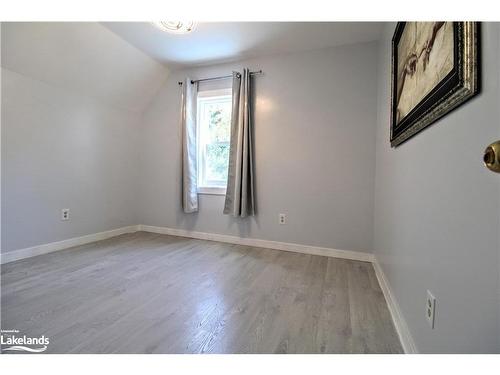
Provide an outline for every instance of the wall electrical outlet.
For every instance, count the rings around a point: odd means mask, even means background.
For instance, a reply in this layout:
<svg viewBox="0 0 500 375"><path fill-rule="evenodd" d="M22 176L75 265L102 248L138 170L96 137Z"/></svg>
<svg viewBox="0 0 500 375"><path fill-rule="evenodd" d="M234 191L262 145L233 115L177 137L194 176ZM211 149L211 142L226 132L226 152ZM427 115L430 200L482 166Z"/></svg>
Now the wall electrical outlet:
<svg viewBox="0 0 500 375"><path fill-rule="evenodd" d="M431 328L432 329L434 329L435 317L435 311L436 299L428 289L427 293L426 308L426 317Z"/></svg>
<svg viewBox="0 0 500 375"><path fill-rule="evenodd" d="M282 225L286 224L286 214L281 213L280 215L279 213L279 224Z"/></svg>
<svg viewBox="0 0 500 375"><path fill-rule="evenodd" d="M65 221L68 220L69 220L70 216L70 210L69 208L65 208L61 210L61 220Z"/></svg>

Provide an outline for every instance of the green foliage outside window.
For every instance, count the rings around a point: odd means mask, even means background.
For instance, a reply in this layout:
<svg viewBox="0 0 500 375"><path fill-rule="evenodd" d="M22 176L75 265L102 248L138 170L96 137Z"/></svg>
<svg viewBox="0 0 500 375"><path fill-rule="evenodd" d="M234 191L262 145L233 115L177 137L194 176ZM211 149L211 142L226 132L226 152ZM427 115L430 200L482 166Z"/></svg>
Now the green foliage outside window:
<svg viewBox="0 0 500 375"><path fill-rule="evenodd" d="M206 145L206 162L207 172L206 177L211 180L227 181L229 154L230 127L231 111L231 102L220 102L211 104L209 110L209 137L210 143Z"/></svg>

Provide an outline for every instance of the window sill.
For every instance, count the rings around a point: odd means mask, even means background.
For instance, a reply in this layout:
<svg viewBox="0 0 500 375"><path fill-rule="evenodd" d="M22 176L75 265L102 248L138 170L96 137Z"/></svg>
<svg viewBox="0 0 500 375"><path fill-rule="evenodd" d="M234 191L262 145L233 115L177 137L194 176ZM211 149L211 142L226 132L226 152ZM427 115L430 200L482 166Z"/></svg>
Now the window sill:
<svg viewBox="0 0 500 375"><path fill-rule="evenodd" d="M226 195L226 188L218 187L198 187L198 194L207 195L222 195L222 196Z"/></svg>

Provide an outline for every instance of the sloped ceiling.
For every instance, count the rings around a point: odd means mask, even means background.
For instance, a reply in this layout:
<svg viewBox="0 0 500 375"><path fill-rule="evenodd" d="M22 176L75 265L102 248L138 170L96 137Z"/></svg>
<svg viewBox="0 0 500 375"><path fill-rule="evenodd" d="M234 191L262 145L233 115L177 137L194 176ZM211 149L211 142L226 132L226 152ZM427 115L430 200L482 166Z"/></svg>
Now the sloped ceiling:
<svg viewBox="0 0 500 375"><path fill-rule="evenodd" d="M61 23L57 22L37 23L2 23L1 33L1 63L2 67L58 87L74 91L84 95L93 97L112 106L133 111L143 111L169 74L168 68L125 41L99 23Z"/></svg>
<svg viewBox="0 0 500 375"><path fill-rule="evenodd" d="M148 22L107 22L102 24L135 46L159 61L175 68L206 64L211 64L259 56L310 50L349 44L374 41L379 39L384 23L368 22L208 22L198 23L193 32L184 35L172 34L161 31Z"/></svg>

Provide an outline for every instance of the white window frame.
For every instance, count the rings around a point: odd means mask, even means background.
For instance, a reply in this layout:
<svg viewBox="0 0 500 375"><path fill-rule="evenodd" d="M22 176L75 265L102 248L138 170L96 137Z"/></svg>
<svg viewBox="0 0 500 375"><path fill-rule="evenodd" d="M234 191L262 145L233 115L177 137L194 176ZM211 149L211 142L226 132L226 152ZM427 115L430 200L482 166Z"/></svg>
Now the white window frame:
<svg viewBox="0 0 500 375"><path fill-rule="evenodd" d="M199 92L197 100L197 129L196 127L197 135L197 171L198 175L197 178L198 184L197 188L198 194L217 195L226 195L226 187L214 186L206 186L200 185L203 180L202 176L203 170L203 156L201 151L202 147L200 147L201 133L201 129L200 127L202 119L201 118L201 102L203 101L207 101L213 97L214 101L222 97L232 96L232 88L227 89L209 90Z"/></svg>

